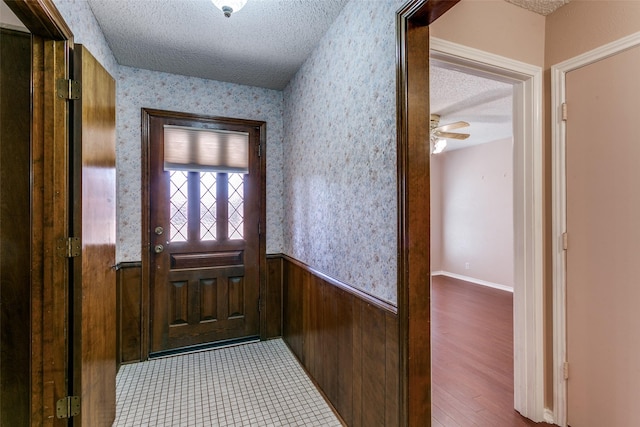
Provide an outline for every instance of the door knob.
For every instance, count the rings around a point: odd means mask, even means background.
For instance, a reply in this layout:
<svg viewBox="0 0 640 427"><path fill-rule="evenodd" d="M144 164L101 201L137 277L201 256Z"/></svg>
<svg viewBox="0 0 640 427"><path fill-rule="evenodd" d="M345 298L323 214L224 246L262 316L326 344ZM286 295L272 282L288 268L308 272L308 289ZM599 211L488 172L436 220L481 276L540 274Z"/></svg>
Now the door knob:
<svg viewBox="0 0 640 427"><path fill-rule="evenodd" d="M158 254L162 252L163 252L164 248L163 245L157 244L159 245L155 245L154 250L155 253Z"/></svg>

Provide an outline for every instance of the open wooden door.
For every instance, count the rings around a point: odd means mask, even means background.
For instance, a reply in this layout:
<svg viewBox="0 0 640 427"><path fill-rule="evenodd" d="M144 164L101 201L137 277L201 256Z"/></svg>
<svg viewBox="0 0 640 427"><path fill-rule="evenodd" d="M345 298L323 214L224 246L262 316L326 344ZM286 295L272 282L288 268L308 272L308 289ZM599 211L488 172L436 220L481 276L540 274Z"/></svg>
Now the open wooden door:
<svg viewBox="0 0 640 427"><path fill-rule="evenodd" d="M116 332L116 315L115 240L116 236L115 107L115 81L108 73L82 45L74 45L74 79L80 82L81 97L73 102L73 185L73 236L77 238L75 250L81 254L73 257L72 314L71 348L73 376L72 395L81 397L81 413L73 418L74 424L93 427L111 426L115 417Z"/></svg>

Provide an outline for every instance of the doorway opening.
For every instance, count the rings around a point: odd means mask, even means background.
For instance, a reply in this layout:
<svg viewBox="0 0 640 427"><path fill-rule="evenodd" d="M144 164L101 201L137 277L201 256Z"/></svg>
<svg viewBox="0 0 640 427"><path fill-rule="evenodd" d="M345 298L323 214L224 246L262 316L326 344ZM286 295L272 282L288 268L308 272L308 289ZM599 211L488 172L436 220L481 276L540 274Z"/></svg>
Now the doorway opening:
<svg viewBox="0 0 640 427"><path fill-rule="evenodd" d="M542 255L542 185L541 114L541 68L431 37L430 46L431 61L440 67L470 75L504 83L512 86L513 174L513 253L513 312L514 408L524 416L538 422L545 420L544 399L544 369ZM471 271L471 262L462 260L462 271ZM490 285L497 280L485 279ZM433 228L430 237L435 236Z"/></svg>
<svg viewBox="0 0 640 427"><path fill-rule="evenodd" d="M437 135L445 136L445 149L440 152L434 149L430 157L431 265L432 424L437 426L454 423L465 424L477 418L490 423L527 424L514 409L513 346L514 228L513 189L513 84L485 76L474 75L433 59L430 63L430 110L440 118L437 129L446 129Z"/></svg>

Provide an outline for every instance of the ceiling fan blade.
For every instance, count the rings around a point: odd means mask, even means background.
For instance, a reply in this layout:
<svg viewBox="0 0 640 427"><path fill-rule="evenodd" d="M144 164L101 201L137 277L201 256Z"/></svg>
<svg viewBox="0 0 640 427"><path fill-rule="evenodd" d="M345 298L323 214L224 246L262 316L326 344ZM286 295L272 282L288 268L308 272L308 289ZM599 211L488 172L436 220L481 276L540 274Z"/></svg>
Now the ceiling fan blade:
<svg viewBox="0 0 640 427"><path fill-rule="evenodd" d="M451 130L470 126L469 123L462 121L452 123L443 125L435 128L436 131L441 131L445 132Z"/></svg>
<svg viewBox="0 0 640 427"><path fill-rule="evenodd" d="M458 133L446 132L436 131L435 134L437 137L453 139L462 140L466 139L471 135L469 134Z"/></svg>

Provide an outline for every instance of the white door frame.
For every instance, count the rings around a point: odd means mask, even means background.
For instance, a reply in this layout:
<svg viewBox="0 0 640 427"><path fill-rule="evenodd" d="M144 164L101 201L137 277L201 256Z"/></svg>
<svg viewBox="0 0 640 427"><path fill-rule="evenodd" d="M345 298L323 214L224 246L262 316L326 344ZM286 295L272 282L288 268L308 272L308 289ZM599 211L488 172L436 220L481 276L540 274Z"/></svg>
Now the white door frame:
<svg viewBox="0 0 640 427"><path fill-rule="evenodd" d="M544 323L543 276L543 192L542 141L542 68L486 52L432 37L430 41L430 58L439 62L450 64L452 68L485 77L489 74L495 79L514 84L514 252L515 256L514 295L514 406L517 411L536 422L550 421L550 413L544 409Z"/></svg>
<svg viewBox="0 0 640 427"><path fill-rule="evenodd" d="M566 312L566 259L562 237L566 229L566 128L562 112L562 106L566 101L566 73L614 55L623 51L640 45L640 32L638 32L565 61L551 67L551 94L552 144L554 148L552 154L552 216L553 290L553 305L554 385L554 395L555 423L562 427L567 426L567 387L564 375L564 364L566 360L567 347Z"/></svg>

